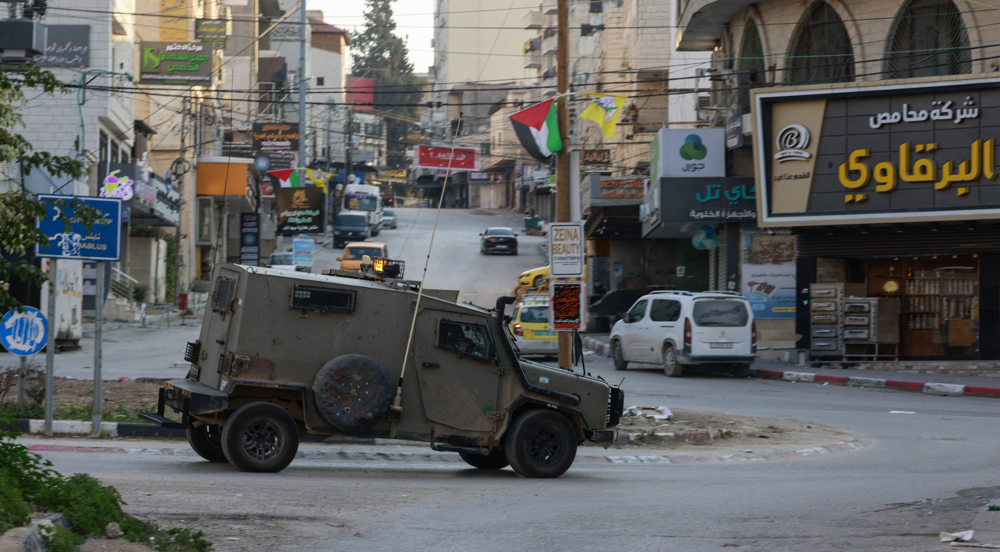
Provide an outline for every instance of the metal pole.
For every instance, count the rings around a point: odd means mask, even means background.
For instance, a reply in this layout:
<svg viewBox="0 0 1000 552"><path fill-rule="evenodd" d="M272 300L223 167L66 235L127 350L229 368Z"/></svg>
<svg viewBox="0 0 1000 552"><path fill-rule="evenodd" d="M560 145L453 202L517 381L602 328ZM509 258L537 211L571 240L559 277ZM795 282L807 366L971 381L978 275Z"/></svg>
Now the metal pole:
<svg viewBox="0 0 1000 552"><path fill-rule="evenodd" d="M23 404L25 401L25 375L27 363L27 358L24 356L20 356L20 370L18 375L17 388L17 404Z"/></svg>
<svg viewBox="0 0 1000 552"><path fill-rule="evenodd" d="M178 189L181 205L183 205L185 196L183 185L184 181L183 177L186 172L184 168L186 152L185 147L185 124L188 113L189 99L185 97L182 101L182 114L180 144L180 155L179 174L176 178L176 185ZM178 226L175 229L175 243L174 284L174 292L173 303L177 304L180 288L179 267L181 256L181 233L180 229L181 225L181 220L179 216ZM192 219L197 220L196 204L192 213ZM154 244L158 251L158 240ZM199 140L196 135L195 140L196 144ZM157 302L155 296L153 302ZM164 297L165 303L169 303ZM164 306L165 312L168 307ZM192 243L192 248L196 247Z"/></svg>
<svg viewBox="0 0 1000 552"><path fill-rule="evenodd" d="M306 148L305 140L307 123L306 118L306 75L305 71L306 65L307 23L307 19L306 0L300 0L300 49L299 72L299 163L299 179L300 185L304 185L306 175L305 170L307 165L305 156Z"/></svg>
<svg viewBox="0 0 1000 552"><path fill-rule="evenodd" d="M563 148L557 153L557 182L556 197L557 205L556 218L557 222L570 222L570 213L569 142L568 97L564 95L569 91L569 80L568 76L569 58L568 52L569 46L569 26L568 22L569 0L558 0L557 27L557 83L559 96L557 104L558 125ZM558 332L558 363L560 367L572 370L572 341L570 332Z"/></svg>
<svg viewBox="0 0 1000 552"><path fill-rule="evenodd" d="M45 416L44 431L47 436L52 436L54 380L55 316L55 280L57 264L57 259L48 260L49 268L49 290L47 310L48 326L48 334L46 348L46 377L45 400Z"/></svg>
<svg viewBox="0 0 1000 552"><path fill-rule="evenodd" d="M104 285L105 272L107 269L105 261L98 261L96 265L97 271L95 306L96 315L95 319L94 370L94 386L92 420L92 437L99 437L101 430L103 396L102 395L102 333L103 319Z"/></svg>

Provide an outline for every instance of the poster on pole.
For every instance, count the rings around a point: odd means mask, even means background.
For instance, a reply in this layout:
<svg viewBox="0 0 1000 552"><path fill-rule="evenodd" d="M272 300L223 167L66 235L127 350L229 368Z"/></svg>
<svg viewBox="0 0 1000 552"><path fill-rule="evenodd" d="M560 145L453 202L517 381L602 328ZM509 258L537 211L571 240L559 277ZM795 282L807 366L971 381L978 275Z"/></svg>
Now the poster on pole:
<svg viewBox="0 0 1000 552"><path fill-rule="evenodd" d="M580 330L584 329L586 324L585 315L586 311L585 282L579 281L550 281L549 285L550 313L550 327L557 331L571 331L575 328Z"/></svg>
<svg viewBox="0 0 1000 552"><path fill-rule="evenodd" d="M50 258L88 259L102 261L119 261L121 252L122 200L115 198L80 197L56 195L38 195L37 199L46 206L46 216L36 221L36 228L48 237L49 243L36 245L36 256ZM75 199L102 212L102 215L89 230L73 216L73 207L68 203ZM66 222L67 218L70 222L67 228Z"/></svg>
<svg viewBox="0 0 1000 552"><path fill-rule="evenodd" d="M248 266L260 266L259 224L259 215L256 213L240 213L240 264Z"/></svg>
<svg viewBox="0 0 1000 552"><path fill-rule="evenodd" d="M305 266L312 267L314 255L314 240L304 236L293 238L293 265L298 266Z"/></svg>
<svg viewBox="0 0 1000 552"><path fill-rule="evenodd" d="M585 258L584 235L582 224L578 223L549 223L548 236L550 278L554 279L565 278L585 278Z"/></svg>

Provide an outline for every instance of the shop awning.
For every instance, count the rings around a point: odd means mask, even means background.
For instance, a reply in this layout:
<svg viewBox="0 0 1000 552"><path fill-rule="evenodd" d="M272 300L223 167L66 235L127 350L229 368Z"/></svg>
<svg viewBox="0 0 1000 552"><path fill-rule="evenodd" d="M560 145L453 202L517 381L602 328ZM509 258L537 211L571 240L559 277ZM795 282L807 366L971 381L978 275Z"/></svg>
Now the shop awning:
<svg viewBox="0 0 1000 552"><path fill-rule="evenodd" d="M584 227L586 239L604 239L637 240L642 238L642 227L639 217L639 205L625 205L623 206L592 206L590 215L586 222Z"/></svg>

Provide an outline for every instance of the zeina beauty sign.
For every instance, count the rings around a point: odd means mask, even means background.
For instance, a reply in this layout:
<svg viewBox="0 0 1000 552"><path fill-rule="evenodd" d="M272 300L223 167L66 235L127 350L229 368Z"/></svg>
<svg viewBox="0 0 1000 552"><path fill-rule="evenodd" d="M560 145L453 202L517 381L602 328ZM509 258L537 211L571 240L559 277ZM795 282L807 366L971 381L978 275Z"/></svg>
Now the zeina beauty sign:
<svg viewBox="0 0 1000 552"><path fill-rule="evenodd" d="M843 84L754 91L752 103L757 130L754 134L759 222L763 226L796 226L1000 218L1000 171L996 163L997 143L1000 138L1000 79L955 80L951 79L909 80L902 84Z"/></svg>
<svg viewBox="0 0 1000 552"><path fill-rule="evenodd" d="M213 69L213 49L211 43L195 42L141 42L140 47L140 75L139 84L175 84L189 86L199 85L204 86L211 85Z"/></svg>

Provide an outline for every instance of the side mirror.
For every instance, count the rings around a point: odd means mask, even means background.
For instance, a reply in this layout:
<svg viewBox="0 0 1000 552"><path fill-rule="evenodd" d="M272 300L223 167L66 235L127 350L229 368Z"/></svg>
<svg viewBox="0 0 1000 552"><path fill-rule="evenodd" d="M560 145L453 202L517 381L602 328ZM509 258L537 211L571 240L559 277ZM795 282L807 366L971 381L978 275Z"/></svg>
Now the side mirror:
<svg viewBox="0 0 1000 552"><path fill-rule="evenodd" d="M631 321L631 317L630 313L625 313L622 317L622 321L626 323L630 323Z"/></svg>
<svg viewBox="0 0 1000 552"><path fill-rule="evenodd" d="M341 256L337 256L339 257L336 257L337 262L338 261L342 261L342 257Z"/></svg>
<svg viewBox="0 0 1000 552"><path fill-rule="evenodd" d="M479 236L483 236L484 234L483 233L479 233Z"/></svg>

